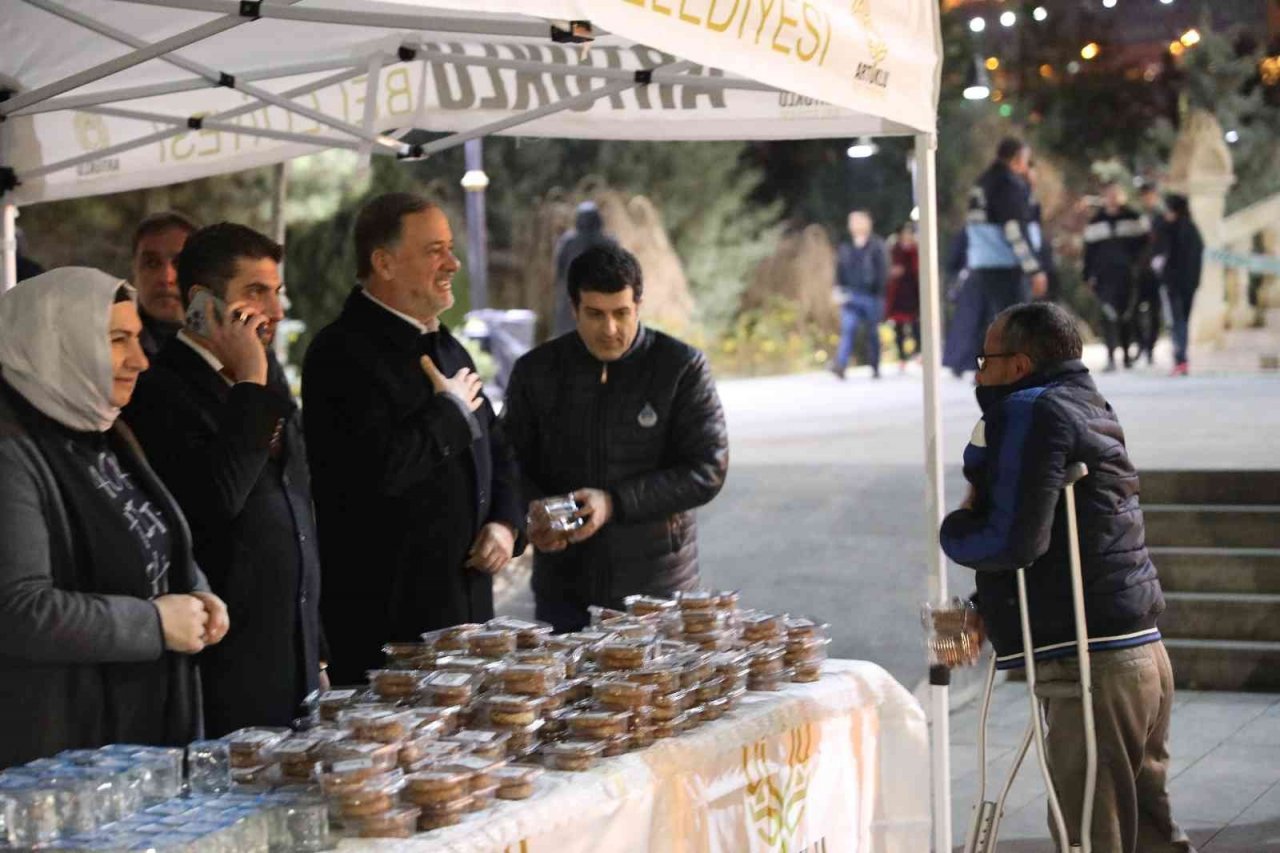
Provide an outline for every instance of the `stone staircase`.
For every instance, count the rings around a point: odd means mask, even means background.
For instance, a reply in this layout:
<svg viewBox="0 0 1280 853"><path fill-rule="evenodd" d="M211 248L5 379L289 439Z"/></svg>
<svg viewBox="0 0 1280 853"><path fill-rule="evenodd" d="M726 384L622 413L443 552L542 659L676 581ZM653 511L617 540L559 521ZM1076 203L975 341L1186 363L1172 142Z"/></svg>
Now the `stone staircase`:
<svg viewBox="0 0 1280 853"><path fill-rule="evenodd" d="M1201 690L1280 691L1280 471L1146 471L1141 473L1141 498L1146 520L1147 542L1164 587L1167 609L1159 624L1173 663L1177 686Z"/></svg>

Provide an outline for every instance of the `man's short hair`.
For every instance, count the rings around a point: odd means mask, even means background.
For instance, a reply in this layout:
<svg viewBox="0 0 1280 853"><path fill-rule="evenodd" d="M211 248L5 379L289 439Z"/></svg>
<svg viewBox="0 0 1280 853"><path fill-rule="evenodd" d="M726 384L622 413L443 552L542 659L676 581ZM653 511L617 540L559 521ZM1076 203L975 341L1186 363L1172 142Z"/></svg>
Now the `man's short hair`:
<svg viewBox="0 0 1280 853"><path fill-rule="evenodd" d="M1033 302L1011 306L998 314L995 322L1003 321L1002 347L1006 352L1026 354L1037 367L1081 358L1083 345L1075 320L1069 312L1053 303Z"/></svg>
<svg viewBox="0 0 1280 853"><path fill-rule="evenodd" d="M620 293L628 287L632 288L635 301L640 303L643 292L643 280L640 266L634 255L619 246L611 244L601 244L585 250L570 263L567 272L567 286L570 299L575 308L580 304L581 292Z"/></svg>
<svg viewBox="0 0 1280 853"><path fill-rule="evenodd" d="M135 256L141 241L146 237L173 229L183 230L188 236L199 229L192 219L179 212L170 210L156 213L146 216L136 227L132 238L131 251L131 256Z"/></svg>
<svg viewBox="0 0 1280 853"><path fill-rule="evenodd" d="M372 258L373 251L394 247L401 240L403 217L439 207L424 197L413 193L395 192L378 196L366 203L358 213L354 226L354 238L358 279L364 281L373 273Z"/></svg>
<svg viewBox="0 0 1280 853"><path fill-rule="evenodd" d="M1017 137L1006 137L999 143L996 156L999 161L1007 163L1015 159L1027 146L1024 140Z"/></svg>
<svg viewBox="0 0 1280 853"><path fill-rule="evenodd" d="M191 287L198 285L206 287L225 300L228 282L235 276L237 263L240 259L259 260L268 258L279 263L283 256L283 247L267 236L249 227L237 223L224 222L196 230L188 239L177 259L178 284L185 303L189 301Z"/></svg>

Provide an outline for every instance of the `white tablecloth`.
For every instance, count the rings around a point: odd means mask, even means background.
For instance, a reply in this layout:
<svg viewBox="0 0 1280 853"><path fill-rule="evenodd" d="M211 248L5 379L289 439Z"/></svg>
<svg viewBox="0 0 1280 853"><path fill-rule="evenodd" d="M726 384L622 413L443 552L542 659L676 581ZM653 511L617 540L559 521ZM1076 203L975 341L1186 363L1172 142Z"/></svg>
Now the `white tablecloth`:
<svg viewBox="0 0 1280 853"><path fill-rule="evenodd" d="M469 817L462 824L405 840L344 839L340 850L418 853L638 853L745 853L764 850L791 853L918 853L929 848L928 738L924 712L907 690L877 665L861 661L833 660L818 683L790 685L779 694L748 693L735 713L678 738L658 742L651 748L604 761L590 773L546 773L534 798L502 804Z"/></svg>

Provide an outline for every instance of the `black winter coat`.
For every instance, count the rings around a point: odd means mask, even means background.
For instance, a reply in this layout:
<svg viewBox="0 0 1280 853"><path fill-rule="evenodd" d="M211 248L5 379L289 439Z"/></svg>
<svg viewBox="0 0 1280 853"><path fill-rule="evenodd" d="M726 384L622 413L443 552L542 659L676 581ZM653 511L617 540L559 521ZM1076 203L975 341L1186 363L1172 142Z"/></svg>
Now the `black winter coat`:
<svg viewBox="0 0 1280 853"><path fill-rule="evenodd" d="M1002 669L1022 665L1022 648L1015 569L1026 566L1031 628L1037 659L1075 654L1065 503L1061 498L1067 466L1082 461L1089 468L1088 476L1075 486L1086 613L1091 648L1097 650L1135 645L1160 639L1155 619L1165 609L1161 587L1146 548L1138 476L1128 456L1120 423L1079 360L1049 367L1010 386L978 388L983 416L965 453L965 475L976 491L975 507L951 513L942 524L941 544L950 559L977 570L978 603Z"/></svg>
<svg viewBox="0 0 1280 853"><path fill-rule="evenodd" d="M273 360L273 382L267 387L245 382L231 386L184 341L176 337L164 346L148 371L143 374L125 415L156 469L181 506L192 530L196 557L215 591L227 604L232 626L224 641L200 654L207 732L212 738L251 725L287 726L298 717L301 700L316 687L324 643L320 622L320 565L305 448L298 410L289 397L282 372ZM283 419L279 458L270 458L271 437Z"/></svg>
<svg viewBox="0 0 1280 853"><path fill-rule="evenodd" d="M416 641L422 631L493 618L492 577L464 566L471 546L484 523L503 522L522 532L525 514L519 500L515 464L488 400L475 414L467 414L459 399L436 393L420 366L420 355L428 353L446 376L475 366L466 351L445 327L427 335L371 300L357 287L347 300L341 315L313 339L304 362L303 391L306 435L318 515L325 594L322 609L335 683L358 682L382 660L381 649L386 641Z"/></svg>
<svg viewBox="0 0 1280 853"><path fill-rule="evenodd" d="M555 339L526 354L514 367L508 391L505 423L520 465L527 500L589 488L607 489L613 498L614 517L596 536L559 553L535 555L533 585L541 611L545 602L571 604L584 622L588 604L618 607L625 596L636 593L666 595L696 586L698 579L695 508L712 501L722 487L728 470L728 439L723 412L705 356L695 349L663 333L642 327L632 348L624 357L607 365L593 357L576 332ZM556 625L563 630L580 626Z"/></svg>

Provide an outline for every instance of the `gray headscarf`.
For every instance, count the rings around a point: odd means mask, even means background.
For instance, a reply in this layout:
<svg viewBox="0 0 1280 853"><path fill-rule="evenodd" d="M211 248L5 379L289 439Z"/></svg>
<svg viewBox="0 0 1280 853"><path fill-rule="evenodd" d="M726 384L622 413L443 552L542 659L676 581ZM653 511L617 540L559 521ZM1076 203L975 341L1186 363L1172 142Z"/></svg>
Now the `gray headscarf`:
<svg viewBox="0 0 1280 853"><path fill-rule="evenodd" d="M106 432L118 418L120 409L112 405L113 371L109 333L111 309L119 288L127 283L100 270L84 267L62 267L25 280L0 297L0 374L37 410L70 429L85 432Z"/></svg>

